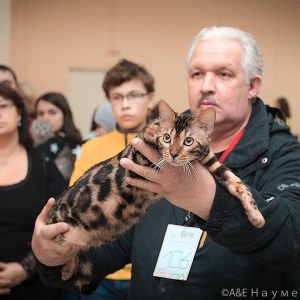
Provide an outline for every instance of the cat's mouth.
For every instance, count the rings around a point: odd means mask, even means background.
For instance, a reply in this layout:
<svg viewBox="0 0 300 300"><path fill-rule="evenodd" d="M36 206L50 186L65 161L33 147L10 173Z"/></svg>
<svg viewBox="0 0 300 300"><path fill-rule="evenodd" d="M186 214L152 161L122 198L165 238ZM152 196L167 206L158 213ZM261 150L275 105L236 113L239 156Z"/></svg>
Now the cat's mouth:
<svg viewBox="0 0 300 300"><path fill-rule="evenodd" d="M170 159L166 159L166 160L170 165L178 167L181 166L183 166L185 162L183 161L181 161L175 158L174 159L172 158L168 158Z"/></svg>
<svg viewBox="0 0 300 300"><path fill-rule="evenodd" d="M177 162L173 160L171 161L168 162L168 163L173 166L182 166L183 164L179 162Z"/></svg>
<svg viewBox="0 0 300 300"><path fill-rule="evenodd" d="M196 159L191 159L191 157L188 159L184 159L184 160L176 158L172 158L170 157L166 159L165 159L167 163L168 163L173 166L180 167L185 166L186 164L190 165L196 160L198 159L194 158Z"/></svg>

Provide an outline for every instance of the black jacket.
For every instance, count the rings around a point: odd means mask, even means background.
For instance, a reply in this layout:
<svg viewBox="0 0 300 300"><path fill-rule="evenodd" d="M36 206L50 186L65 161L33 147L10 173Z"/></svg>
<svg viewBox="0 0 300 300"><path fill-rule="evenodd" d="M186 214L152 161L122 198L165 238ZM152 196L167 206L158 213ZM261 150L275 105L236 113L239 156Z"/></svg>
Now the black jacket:
<svg viewBox="0 0 300 300"><path fill-rule="evenodd" d="M197 300L234 298L241 297L245 299L274 299L274 293L279 298L280 293L287 299L300 299L300 264L299 260L300 240L300 145L291 134L288 128L280 118L280 112L264 105L259 98L254 102L252 114L243 136L224 163L249 186L266 220L265 226L260 229L253 227L249 222L239 201L218 184L214 201L209 218L206 222L195 216L186 221L187 212L170 204L167 200L163 199L151 206L135 227L128 231L115 242L90 250L90 255L94 262L94 280L82 290L86 292L96 288L100 280L110 273L132 261L132 276L129 299ZM189 226L198 226L209 233L202 248L197 250L187 281L165 279L154 277L153 273L168 223ZM60 279L60 267L50 268L40 265L39 270L42 279L49 284L56 286L62 285L71 286L72 280L63 283Z"/></svg>

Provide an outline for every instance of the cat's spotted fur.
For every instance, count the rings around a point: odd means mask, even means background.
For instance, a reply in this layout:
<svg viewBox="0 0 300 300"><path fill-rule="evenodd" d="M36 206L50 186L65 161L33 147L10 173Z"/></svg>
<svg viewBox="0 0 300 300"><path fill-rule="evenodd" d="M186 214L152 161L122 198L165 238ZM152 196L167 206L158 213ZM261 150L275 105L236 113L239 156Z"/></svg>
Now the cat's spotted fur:
<svg viewBox="0 0 300 300"><path fill-rule="evenodd" d="M70 230L57 238L63 243L71 244L78 253L75 259L65 264L62 270L62 277L65 281L75 273L77 280L76 284L80 287L88 282L88 276L90 275L92 266L84 257L85 251L92 246L99 246L115 239L122 233L136 223L141 215L145 213L150 204L159 199L160 195L128 185L124 179L128 175L132 177L137 176L133 173L127 174L125 169L120 166L119 161L122 157L127 157L142 165L151 166L152 163L130 145L117 155L92 167L70 188L58 199L46 223L55 223L61 221L67 222L70 226ZM164 100L159 102L159 118L150 124L140 133L139 137L162 153L162 159L156 163L155 168L162 168L165 162L184 168L188 176L193 172L191 161L197 160L205 166L219 182L223 184L229 191L241 201L250 222L257 227L263 227L264 219L260 213L249 189L227 168L218 162L209 146L215 118L215 109L209 108L196 118L189 115L178 116L168 105Z"/></svg>

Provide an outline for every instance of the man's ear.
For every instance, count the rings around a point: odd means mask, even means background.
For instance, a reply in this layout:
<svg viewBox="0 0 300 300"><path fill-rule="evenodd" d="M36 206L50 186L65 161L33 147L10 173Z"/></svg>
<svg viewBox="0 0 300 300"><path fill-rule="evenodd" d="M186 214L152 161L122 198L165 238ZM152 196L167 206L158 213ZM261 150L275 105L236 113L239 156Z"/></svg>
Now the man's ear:
<svg viewBox="0 0 300 300"><path fill-rule="evenodd" d="M248 99L254 99L252 98L256 97L260 90L260 88L262 84L262 77L260 76L256 76L255 78L251 79L249 87L248 95Z"/></svg>

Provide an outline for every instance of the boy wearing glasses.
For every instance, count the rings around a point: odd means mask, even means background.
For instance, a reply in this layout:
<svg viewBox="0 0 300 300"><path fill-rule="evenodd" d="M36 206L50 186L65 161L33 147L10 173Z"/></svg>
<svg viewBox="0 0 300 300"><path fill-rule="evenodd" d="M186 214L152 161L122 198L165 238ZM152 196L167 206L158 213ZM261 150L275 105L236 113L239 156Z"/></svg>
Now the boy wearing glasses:
<svg viewBox="0 0 300 300"><path fill-rule="evenodd" d="M131 141L143 128L147 123L147 117L149 110L153 107L155 91L154 86L154 78L144 67L130 61L123 59L109 70L104 78L103 85L104 92L111 103L112 109L116 122L116 128L110 133L92 139L83 144L80 156L75 163L75 167L70 180L70 185L73 185L75 181L85 173L90 167L115 155L124 149ZM131 265L127 265L122 269L106 277L101 283L95 293L90 296L80 296L84 299L94 299L94 297L98 299L105 296L110 296L110 299L126 299L131 277Z"/></svg>

